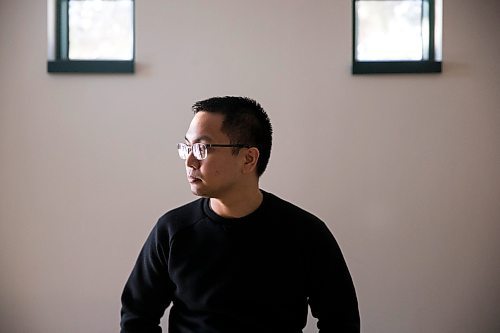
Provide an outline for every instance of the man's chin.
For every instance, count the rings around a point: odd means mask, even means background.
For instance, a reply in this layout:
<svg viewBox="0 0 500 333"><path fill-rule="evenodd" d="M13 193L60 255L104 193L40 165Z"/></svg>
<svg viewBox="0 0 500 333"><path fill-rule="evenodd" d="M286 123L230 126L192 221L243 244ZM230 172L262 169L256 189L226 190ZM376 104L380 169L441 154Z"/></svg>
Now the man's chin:
<svg viewBox="0 0 500 333"><path fill-rule="evenodd" d="M193 185L191 185L191 192L196 196L204 197L208 197L208 194L197 186Z"/></svg>

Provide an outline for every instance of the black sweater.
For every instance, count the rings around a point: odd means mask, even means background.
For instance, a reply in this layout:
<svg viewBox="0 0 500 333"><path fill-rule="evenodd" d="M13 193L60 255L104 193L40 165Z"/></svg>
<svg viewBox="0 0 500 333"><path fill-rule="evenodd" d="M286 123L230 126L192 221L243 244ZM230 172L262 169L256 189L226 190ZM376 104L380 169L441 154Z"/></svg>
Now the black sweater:
<svg viewBox="0 0 500 333"><path fill-rule="evenodd" d="M333 236L324 223L309 213L269 193L263 192L264 200L260 207L248 216L237 219L225 219L212 212L207 198L202 198L167 213L160 218L146 241L133 270L125 286L122 297L121 333L137 333L162 332L159 323L166 308L173 302L169 318L169 333L215 332L219 333L268 332L302 332L307 320L307 306L310 305L313 316L319 319L318 326L321 332L359 332L359 312L354 287L342 254Z"/></svg>

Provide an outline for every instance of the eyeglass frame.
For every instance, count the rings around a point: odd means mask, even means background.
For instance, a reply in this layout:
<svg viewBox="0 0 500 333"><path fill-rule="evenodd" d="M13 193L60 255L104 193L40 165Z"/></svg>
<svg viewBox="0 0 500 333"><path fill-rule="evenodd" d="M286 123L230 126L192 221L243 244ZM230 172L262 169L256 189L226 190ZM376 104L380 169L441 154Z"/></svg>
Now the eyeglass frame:
<svg viewBox="0 0 500 333"><path fill-rule="evenodd" d="M207 158L208 156L208 148L220 148L218 147L227 148L250 148L253 146L246 144L217 144L199 143L195 143L191 145L190 145L183 143L178 143L177 146L179 156L182 160L186 160L188 158L189 154L193 153L193 155L198 161L203 160ZM207 152L204 158L198 158L194 153L193 145L194 147L195 145L200 146L204 146L207 150ZM181 147L183 146L187 147L188 151L186 158L181 157ZM199 148L198 151L200 151Z"/></svg>

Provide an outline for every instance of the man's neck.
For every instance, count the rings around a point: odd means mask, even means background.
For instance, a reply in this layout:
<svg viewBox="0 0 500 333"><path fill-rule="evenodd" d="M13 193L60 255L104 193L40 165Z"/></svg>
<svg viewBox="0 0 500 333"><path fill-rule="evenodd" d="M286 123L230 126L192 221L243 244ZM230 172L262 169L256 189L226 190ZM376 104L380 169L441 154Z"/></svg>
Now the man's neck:
<svg viewBox="0 0 500 333"><path fill-rule="evenodd" d="M219 199L221 198L210 198L210 205L213 211L217 214L222 217L229 218L239 218L248 215L256 210L261 204L263 200L263 195L259 188L254 189L256 190L247 193L243 193L240 195L233 195L229 198Z"/></svg>

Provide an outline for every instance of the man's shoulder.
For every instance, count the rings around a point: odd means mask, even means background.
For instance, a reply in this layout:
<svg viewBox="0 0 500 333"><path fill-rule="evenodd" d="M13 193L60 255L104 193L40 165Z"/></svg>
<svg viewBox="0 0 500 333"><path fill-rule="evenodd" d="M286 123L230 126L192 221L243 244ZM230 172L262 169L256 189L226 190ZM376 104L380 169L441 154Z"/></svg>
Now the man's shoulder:
<svg viewBox="0 0 500 333"><path fill-rule="evenodd" d="M201 220L205 217L203 210L204 199L200 198L176 208L169 211L160 217L157 223L157 227L159 231L167 232L171 237L180 230L181 230L195 224Z"/></svg>
<svg viewBox="0 0 500 333"><path fill-rule="evenodd" d="M321 224L325 224L317 216L301 207L282 198L274 194L267 192L263 192L269 203L268 209L272 212L280 215L288 219L299 222L316 225Z"/></svg>

